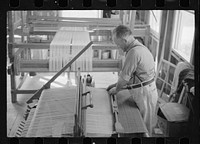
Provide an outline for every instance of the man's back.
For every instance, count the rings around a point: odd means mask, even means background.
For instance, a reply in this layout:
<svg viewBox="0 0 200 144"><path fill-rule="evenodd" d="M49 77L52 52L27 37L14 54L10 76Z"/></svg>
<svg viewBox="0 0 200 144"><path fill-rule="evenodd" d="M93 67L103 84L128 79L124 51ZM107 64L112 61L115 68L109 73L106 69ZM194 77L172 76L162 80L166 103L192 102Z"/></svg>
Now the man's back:
<svg viewBox="0 0 200 144"><path fill-rule="evenodd" d="M135 72L136 75L143 81L145 81L151 79L155 76L155 65L154 61L153 56L147 47L146 47L140 43L136 40L134 43L133 48L131 48L128 52L126 56L127 61L134 61L129 64L131 64L130 67L135 67L131 69L133 69L133 73ZM138 62L135 62L136 61Z"/></svg>

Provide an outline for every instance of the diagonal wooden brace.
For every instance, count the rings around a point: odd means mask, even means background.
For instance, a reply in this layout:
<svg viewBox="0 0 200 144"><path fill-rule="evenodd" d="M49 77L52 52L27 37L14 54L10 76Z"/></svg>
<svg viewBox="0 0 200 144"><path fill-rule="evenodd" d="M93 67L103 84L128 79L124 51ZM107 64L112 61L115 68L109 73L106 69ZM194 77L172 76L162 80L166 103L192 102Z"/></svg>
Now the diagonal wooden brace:
<svg viewBox="0 0 200 144"><path fill-rule="evenodd" d="M82 55L92 44L92 42L88 43L73 59L68 63L58 72L44 85L27 101L27 104L31 103L33 99L37 99L39 98L41 94L44 89L49 88L49 85L59 76L68 68L70 67L72 63Z"/></svg>

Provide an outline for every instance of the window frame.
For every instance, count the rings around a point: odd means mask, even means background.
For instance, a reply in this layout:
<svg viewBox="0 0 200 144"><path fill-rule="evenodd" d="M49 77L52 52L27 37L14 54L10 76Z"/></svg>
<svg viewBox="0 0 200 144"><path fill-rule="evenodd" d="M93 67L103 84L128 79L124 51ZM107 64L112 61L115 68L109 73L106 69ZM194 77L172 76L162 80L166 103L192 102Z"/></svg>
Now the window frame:
<svg viewBox="0 0 200 144"><path fill-rule="evenodd" d="M164 10L157 10L156 11L160 11L160 24L158 25L159 27L159 31L158 32L153 29L152 28L150 23L151 15L152 11L155 11L155 10L150 10L149 13L149 22L148 22L150 26L150 30L152 34L158 38L159 38L161 26L162 23L161 22L163 11Z"/></svg>
<svg viewBox="0 0 200 144"><path fill-rule="evenodd" d="M194 49L195 35L195 29L194 30L194 34L192 42L191 52L189 61L185 59L183 55L182 57L182 55L179 51L174 48L177 47L178 47L178 43L180 40L179 33L180 35L180 30L181 26L179 26L181 22L182 16L182 15L181 11L183 11L187 12L191 14L194 14L194 11L193 10L177 10L175 11L174 24L174 28L172 34L173 32L172 37L172 45L171 50L173 51L173 55L174 53L179 59L180 61L181 59L184 60L186 62L188 62L192 64L193 60L194 53ZM195 24L194 27L195 28Z"/></svg>

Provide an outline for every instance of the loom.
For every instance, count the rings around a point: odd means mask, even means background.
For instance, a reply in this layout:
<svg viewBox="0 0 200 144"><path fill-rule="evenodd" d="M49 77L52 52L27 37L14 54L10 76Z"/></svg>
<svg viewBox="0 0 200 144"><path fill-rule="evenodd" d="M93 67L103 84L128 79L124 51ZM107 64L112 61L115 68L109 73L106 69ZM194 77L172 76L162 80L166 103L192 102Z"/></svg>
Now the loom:
<svg viewBox="0 0 200 144"><path fill-rule="evenodd" d="M105 89L90 87L86 87L86 79L82 78L80 74L80 68L77 74L77 86L61 88L55 88L43 90L40 97L36 108L31 108L29 113L25 120L27 121L22 121L15 136L22 137L88 137L102 137L119 136L137 137L146 136L147 130L137 107L133 101L130 97L127 91L122 91L117 94L117 96L110 96ZM40 93L39 91L34 94L34 96ZM48 85L48 82L45 84Z"/></svg>
<svg viewBox="0 0 200 144"><path fill-rule="evenodd" d="M111 30L122 22L118 20L104 19L74 18L67 18L43 16L33 16L28 12L28 25L22 29L22 35L27 37L27 40L21 43L15 43L13 37L16 26L13 27L12 23L11 12L8 13L9 29L9 42L8 46L9 50L9 55L11 59L11 63L8 71L11 76L12 100L15 103L17 94L34 94L32 98L27 102L29 103L36 98L40 98L37 107L30 112L21 136L34 137L42 136L46 137L51 136L59 137L66 136L110 136L114 134L120 135L122 136L133 135L133 136L147 133L146 129L138 109L134 103L128 98L128 94L126 92L119 94L118 99L122 99L119 102L116 98L113 103L111 98L104 89L98 89L84 86L80 77L80 72L77 77L78 82L76 87L64 89L49 89L52 82L62 73L66 71L71 72L77 72L77 69L81 67L80 71L105 72L111 72L115 71L119 72L122 66L122 59L119 58L118 53L118 49L111 41ZM15 79L15 75L28 72L57 72L55 76L51 79L39 90L19 90L26 76L23 77L22 83L16 88ZM145 37L145 43L148 43L149 26L145 25L135 25L134 33L136 37ZM53 105L60 106L58 102L74 103L74 106L62 110L59 107L56 112L49 108L51 101L48 96L50 93L57 94L52 96ZM91 55L93 49L103 53L106 50L115 50L116 52L113 59L102 59L101 54L99 54L97 58ZM55 40L59 35L59 33L64 33L65 36L60 35L63 39L63 45L66 49L66 57L59 55L59 50L53 52L53 47L56 47L61 43ZM85 55L90 55L90 61L87 66L83 66L77 59ZM40 39L38 40L31 37L35 35L46 35L47 39L44 40ZM116 121L120 121L124 131L118 131L115 125ZM125 111L133 118L131 120L125 119L123 114ZM73 96L66 97L64 94L68 91L73 91ZM107 39L103 41L98 40L98 36L107 37ZM80 33L83 33L82 37L84 37L83 41L81 43ZM43 123L48 120L46 127L42 127ZM57 64L54 64L55 55L57 59ZM105 102L105 110L101 108ZM87 105L88 97L89 97L90 104ZM13 49L17 49L16 50L13 56ZM117 112L117 117L112 115ZM127 102L134 105L126 105ZM80 51L75 51L76 47ZM63 91L63 93L58 94L58 92ZM119 108L115 108L118 103ZM75 33L79 31L80 34L76 34ZM46 58L48 54L49 52L49 58ZM87 61L86 57L83 61ZM70 109L70 113L66 110ZM88 37L89 33L89 39L85 37ZM74 51L72 52L72 47Z"/></svg>

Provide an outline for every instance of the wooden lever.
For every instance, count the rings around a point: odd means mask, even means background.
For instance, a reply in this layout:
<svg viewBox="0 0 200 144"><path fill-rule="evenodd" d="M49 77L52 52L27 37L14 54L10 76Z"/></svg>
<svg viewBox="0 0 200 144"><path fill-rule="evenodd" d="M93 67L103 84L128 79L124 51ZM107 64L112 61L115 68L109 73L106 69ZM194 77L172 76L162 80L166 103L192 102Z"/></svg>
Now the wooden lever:
<svg viewBox="0 0 200 144"><path fill-rule="evenodd" d="M124 131L124 129L119 121L118 116L118 108L116 100L116 95L111 95L111 99L113 114L114 112L115 122L115 131L118 133L123 133Z"/></svg>
<svg viewBox="0 0 200 144"><path fill-rule="evenodd" d="M83 109L87 109L88 107L93 108L94 106L92 103L92 95L90 91L83 93L82 96L87 96L89 93L90 100L90 104L83 107L81 108Z"/></svg>

